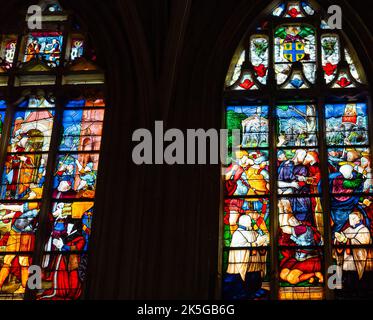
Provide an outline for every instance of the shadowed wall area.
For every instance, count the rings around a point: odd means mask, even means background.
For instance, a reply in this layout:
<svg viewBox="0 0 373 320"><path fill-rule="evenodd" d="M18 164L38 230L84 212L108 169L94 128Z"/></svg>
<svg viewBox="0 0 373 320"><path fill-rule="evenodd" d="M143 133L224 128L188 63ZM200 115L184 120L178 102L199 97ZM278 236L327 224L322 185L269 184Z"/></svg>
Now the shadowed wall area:
<svg viewBox="0 0 373 320"><path fill-rule="evenodd" d="M189 128L220 128L222 121L222 101L224 80L233 54L238 44L257 16L272 1L254 0L107 0L61 1L61 6L74 12L88 31L97 50L98 62L106 72L108 110L106 118L104 139L97 190L97 196L89 265L89 276L85 298L94 299L206 299L219 297L218 256L219 241L220 167L211 165L163 166L159 165L137 166L132 162L132 150L135 144L131 140L133 131L141 127L153 131L155 120L164 120L165 129L178 128L182 130ZM322 5L340 4L344 10L346 23L343 28L349 35L367 73L371 77L373 50L361 43L372 43L367 28L371 28L372 22L362 0L349 1L319 1ZM1 5L0 22L2 27L12 24L16 16L23 12L32 1L10 0Z"/></svg>

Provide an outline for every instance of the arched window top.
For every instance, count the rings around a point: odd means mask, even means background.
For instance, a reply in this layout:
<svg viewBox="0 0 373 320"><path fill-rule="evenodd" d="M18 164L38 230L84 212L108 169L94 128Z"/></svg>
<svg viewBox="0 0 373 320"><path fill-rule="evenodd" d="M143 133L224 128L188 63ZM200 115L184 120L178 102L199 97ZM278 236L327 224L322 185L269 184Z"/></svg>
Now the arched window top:
<svg viewBox="0 0 373 320"><path fill-rule="evenodd" d="M82 296L87 269L87 254L93 215L104 118L106 107L104 92L104 73L97 64L95 51L92 47L89 35L75 20L74 14L63 9L58 1L45 0L38 3L42 13L41 29L29 29L28 23L30 16L26 14L22 30L15 29L9 33L0 32L0 148L3 152L0 157L0 299L22 299L26 298L66 300L78 299ZM41 267L42 288L36 289L27 286L30 265Z"/></svg>
<svg viewBox="0 0 373 320"><path fill-rule="evenodd" d="M233 58L226 80L226 90L258 90L268 88L272 79L268 80L268 75L273 75L273 83L279 89L311 89L316 86L322 85L326 88L357 88L366 83L366 77L355 52L349 44L348 39L342 31L331 29L326 22L325 12L317 5L307 1L285 1L280 4L271 8L270 13L261 19L259 24L245 37Z"/></svg>

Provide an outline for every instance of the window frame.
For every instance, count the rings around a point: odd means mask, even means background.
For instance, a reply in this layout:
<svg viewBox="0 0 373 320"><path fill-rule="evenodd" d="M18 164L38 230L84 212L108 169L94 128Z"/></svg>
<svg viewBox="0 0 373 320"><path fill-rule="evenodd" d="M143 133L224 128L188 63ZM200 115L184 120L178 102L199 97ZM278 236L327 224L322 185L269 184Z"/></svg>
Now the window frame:
<svg viewBox="0 0 373 320"><path fill-rule="evenodd" d="M366 147L370 149L370 160L373 160L373 129L373 115L370 84L367 79L363 79L365 83L358 83L347 68L351 79L357 86L353 88L331 88L325 81L322 65L321 46L321 40L322 36L330 33L337 34L340 40L341 60L338 65L338 72L341 67L348 67L345 63L345 47L350 50L350 55L360 60L349 40L349 34L342 30L321 29L321 22L327 16L321 2L314 6L316 10L314 15L300 18L289 18L272 16L271 12L279 4L288 1L271 1L262 12L249 26L235 53L227 74L227 79L232 77L234 69L242 51L245 50L245 58L241 72L245 64L249 65L250 37L257 35L264 35L268 38L269 58L268 62L267 85L261 85L253 75L253 80L259 89L255 90L233 90L234 85L240 81L241 75L235 83L224 87L222 109L222 127L227 129L226 116L226 107L231 106L246 106L268 105L269 109L268 119L269 123L269 130L268 137L270 188L269 199L270 209L270 244L267 248L269 253L267 262L270 266L270 300L279 300L280 281L279 276L279 239L278 234L279 224L278 201L280 197L277 191L277 150L285 149L277 146L275 127L276 106L280 104L315 104L318 123L318 143L316 147L319 151L322 189L320 196L323 210L324 238L323 253L324 299L329 300L335 299L335 292L327 287L328 271L329 266L334 265L332 254L333 247L332 238L332 230L330 222L331 195L329 189L328 154L327 150L338 146L328 146L326 139L326 122L324 108L326 104L341 103L363 103L367 104L368 132L369 145L351 145L351 147ZM278 26L286 24L312 24L315 29L316 53L316 81L310 88L298 89L282 89L277 85L274 67L274 32ZM223 234L224 200L232 198L250 198L246 196L228 196L224 194L224 179L221 179L221 200L219 226L220 233L219 240L219 253L217 297L221 298L224 272L223 267L223 254L225 250L229 252L230 248L224 248L224 241ZM267 30L256 31L255 26L262 20L268 21ZM297 62L291 65L300 68L302 63ZM305 149L312 149L311 145L298 148ZM357 70L364 67L360 64L356 64ZM366 196L373 196L373 193L365 194L359 193ZM339 79L337 75L331 84ZM363 247L373 248L373 244ZM226 166L222 166L223 171Z"/></svg>

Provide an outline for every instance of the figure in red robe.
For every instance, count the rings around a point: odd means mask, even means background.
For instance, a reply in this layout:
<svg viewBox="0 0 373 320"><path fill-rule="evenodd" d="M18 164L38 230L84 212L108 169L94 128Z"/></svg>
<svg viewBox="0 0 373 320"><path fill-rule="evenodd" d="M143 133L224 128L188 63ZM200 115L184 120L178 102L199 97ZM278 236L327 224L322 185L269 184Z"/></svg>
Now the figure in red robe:
<svg viewBox="0 0 373 320"><path fill-rule="evenodd" d="M43 280L46 281L52 282L52 288L44 291L38 299L45 300L77 300L81 296L82 290L82 282L79 276L80 254L75 253L67 254L70 252L78 252L83 250L85 245L85 238L79 233L74 224L67 224L67 236L64 240L63 238L53 239L53 244L62 254L50 255L50 262L48 258L49 265L44 267L51 271Z"/></svg>
<svg viewBox="0 0 373 320"><path fill-rule="evenodd" d="M309 247L315 247L323 244L321 234L308 221L301 222L295 218L292 214L280 213L284 216L288 216L287 221L283 220L281 226L282 234L280 237L280 246L296 246L296 249L286 249L281 251L283 258L280 263L280 278L285 281L293 285L306 281L310 283L317 282L322 283L323 281L321 256L319 250L311 248Z"/></svg>

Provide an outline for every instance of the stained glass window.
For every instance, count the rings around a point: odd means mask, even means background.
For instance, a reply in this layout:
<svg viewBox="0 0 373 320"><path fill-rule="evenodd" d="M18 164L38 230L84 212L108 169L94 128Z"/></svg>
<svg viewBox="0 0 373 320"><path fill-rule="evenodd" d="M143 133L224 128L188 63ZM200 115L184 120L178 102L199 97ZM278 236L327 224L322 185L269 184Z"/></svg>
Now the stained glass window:
<svg viewBox="0 0 373 320"><path fill-rule="evenodd" d="M226 79L225 96L225 121L228 132L229 165L224 166L222 298L237 300L317 300L331 298L370 297L373 292L373 183L371 164L369 122L369 88L365 81L365 75L355 51L350 45L346 35L329 27L326 12L316 1L284 1L271 6L271 14L264 18L242 41L234 57ZM335 267L342 282L334 288L328 287L329 267ZM240 140L230 132L234 129L241 131Z"/></svg>
<svg viewBox="0 0 373 320"><path fill-rule="evenodd" d="M0 299L20 299L65 300L78 299L82 296L87 270L89 240L91 233L105 111L104 83L102 72L96 63L89 39L72 21L57 1L40 1L43 11L43 30L19 30L19 34L4 34L0 36L0 78L6 78L6 90L0 89L0 147L4 152L0 159ZM30 289L27 284L31 264L41 267L42 289Z"/></svg>

